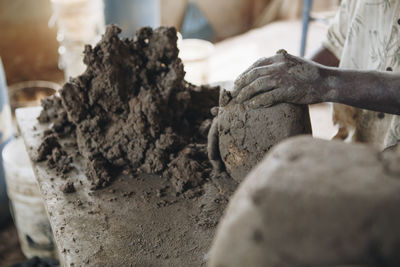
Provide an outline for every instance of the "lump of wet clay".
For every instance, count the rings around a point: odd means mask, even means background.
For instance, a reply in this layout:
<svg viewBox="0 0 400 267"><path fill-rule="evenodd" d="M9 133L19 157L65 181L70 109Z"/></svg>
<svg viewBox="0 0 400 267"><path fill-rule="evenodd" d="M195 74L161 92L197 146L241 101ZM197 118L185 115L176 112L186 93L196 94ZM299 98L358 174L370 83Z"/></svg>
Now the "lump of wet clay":
<svg viewBox="0 0 400 267"><path fill-rule="evenodd" d="M68 181L60 187L60 189L63 193L68 194L76 192L76 190L73 182L72 181Z"/></svg>
<svg viewBox="0 0 400 267"><path fill-rule="evenodd" d="M185 81L183 65L178 56L176 28L162 27L157 29L143 28L138 31L134 39L120 39L118 35L121 31L117 26L111 25L107 29L100 42L94 47L86 46L84 53L84 62L88 67L83 74L67 82L60 91L60 97L43 102L43 114L38 118L42 122L55 122L57 126L63 126L52 130L62 139L65 133L60 128L67 128L72 131L71 136L76 141L79 153L83 158L87 177L91 180L93 189L105 187L123 171L128 170L134 174L143 173L163 174L165 176L174 175L172 184L179 194L191 188L201 186L208 177L211 170L206 154L207 133L212 117L210 109L218 104L219 87L195 86ZM56 113L53 106L57 106Z"/></svg>
<svg viewBox="0 0 400 267"><path fill-rule="evenodd" d="M228 91L222 91L220 98L220 106L218 114L218 141L220 156L225 166L227 173L238 182L242 181L253 167L262 160L266 153L277 143L289 137L304 134L312 134L308 106L304 105L280 104L267 108L252 109L245 104L237 104Z"/></svg>
<svg viewBox="0 0 400 267"><path fill-rule="evenodd" d="M68 155L62 148L59 142L58 136L51 130L45 137L42 142L38 149L36 159L37 162L46 161L47 165L50 169L55 169L58 173L63 174L67 173L73 169L72 162L72 157Z"/></svg>
<svg viewBox="0 0 400 267"><path fill-rule="evenodd" d="M264 160L252 171L233 196L217 231L210 254L209 267L235 266L250 266L254 267L271 266L349 266L400 266L399 246L400 242L400 216L398 209L400 202L400 174L396 169L388 168L394 160L400 159L396 153L386 154L365 145L344 143L337 141L328 141L302 136L288 139L272 149Z"/></svg>

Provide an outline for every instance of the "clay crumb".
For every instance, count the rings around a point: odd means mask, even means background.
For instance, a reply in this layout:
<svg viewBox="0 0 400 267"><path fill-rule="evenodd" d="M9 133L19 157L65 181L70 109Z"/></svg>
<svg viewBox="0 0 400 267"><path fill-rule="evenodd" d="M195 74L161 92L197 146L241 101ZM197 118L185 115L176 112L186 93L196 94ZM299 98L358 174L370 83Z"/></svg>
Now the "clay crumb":
<svg viewBox="0 0 400 267"><path fill-rule="evenodd" d="M63 193L67 194L76 192L76 190L73 182L69 181L68 181L60 187L60 189Z"/></svg>

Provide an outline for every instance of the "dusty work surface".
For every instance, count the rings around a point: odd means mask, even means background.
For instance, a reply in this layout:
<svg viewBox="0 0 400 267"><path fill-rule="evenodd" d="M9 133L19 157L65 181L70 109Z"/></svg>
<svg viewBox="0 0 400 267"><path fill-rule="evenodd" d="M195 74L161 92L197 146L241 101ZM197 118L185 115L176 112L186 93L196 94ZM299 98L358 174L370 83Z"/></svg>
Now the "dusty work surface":
<svg viewBox="0 0 400 267"><path fill-rule="evenodd" d="M82 162L78 156L73 163L75 168L64 177L53 170L49 170L45 162L35 163L33 165L46 206L55 238L60 254L60 262L68 266L72 265L79 266L200 266L205 264L206 253L210 246L218 220L226 204L224 199L218 195L218 190L210 183L206 184L204 195L187 198L183 201L179 201L173 188L168 185L168 180L156 175L148 175L144 174L135 179L123 174L113 183L109 187L95 191L91 191L89 181L82 172ZM27 108L16 110L17 120L29 154L32 159L40 143L43 132L48 126L44 124L38 124L37 118L40 112L40 108ZM75 182L76 193L64 194L60 189L71 177Z"/></svg>

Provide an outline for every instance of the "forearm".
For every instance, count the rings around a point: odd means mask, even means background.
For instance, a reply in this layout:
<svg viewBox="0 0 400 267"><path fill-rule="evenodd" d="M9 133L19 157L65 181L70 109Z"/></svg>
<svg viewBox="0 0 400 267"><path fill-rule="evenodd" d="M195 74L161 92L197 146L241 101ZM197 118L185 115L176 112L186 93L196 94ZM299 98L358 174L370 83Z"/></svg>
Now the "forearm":
<svg viewBox="0 0 400 267"><path fill-rule="evenodd" d="M376 111L400 115L400 75L391 73L372 71L365 71L347 70L332 68L325 68L321 72L324 81L323 86L324 93L323 100L325 102L335 102L349 105L360 108Z"/></svg>

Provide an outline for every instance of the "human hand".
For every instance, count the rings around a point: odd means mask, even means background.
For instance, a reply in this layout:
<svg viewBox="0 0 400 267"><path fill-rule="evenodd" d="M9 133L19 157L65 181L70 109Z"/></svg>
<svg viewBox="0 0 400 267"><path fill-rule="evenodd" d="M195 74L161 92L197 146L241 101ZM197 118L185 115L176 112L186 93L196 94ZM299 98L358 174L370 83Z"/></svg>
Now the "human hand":
<svg viewBox="0 0 400 267"><path fill-rule="evenodd" d="M217 116L218 108L213 108L211 112L215 117L210 128L208 135L208 145L207 147L208 157L213 169L211 176L211 178L214 184L219 190L221 195L225 195L229 197L235 190L237 187L237 182L230 177L226 171L219 151L219 144L218 121L219 117Z"/></svg>
<svg viewBox="0 0 400 267"><path fill-rule="evenodd" d="M289 54L284 50L279 50L275 56L258 60L236 79L234 90L232 94L238 103L248 102L249 106L253 108L268 107L283 102L297 104L310 104L322 102L327 91L323 78L325 68L321 65Z"/></svg>

